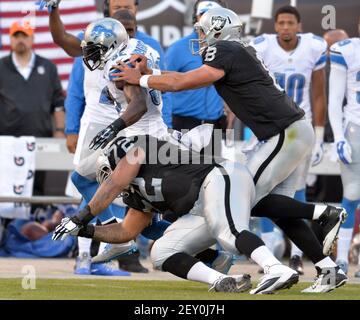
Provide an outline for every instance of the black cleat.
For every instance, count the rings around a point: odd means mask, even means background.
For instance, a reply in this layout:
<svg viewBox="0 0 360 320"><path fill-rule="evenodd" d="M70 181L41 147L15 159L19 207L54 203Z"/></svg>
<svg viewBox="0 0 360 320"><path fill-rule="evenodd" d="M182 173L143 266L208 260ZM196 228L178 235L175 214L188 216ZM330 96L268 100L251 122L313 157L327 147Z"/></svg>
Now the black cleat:
<svg viewBox="0 0 360 320"><path fill-rule="evenodd" d="M139 258L140 254L138 250L137 251L129 255L125 256L123 256L117 259L119 264L119 268L123 270L135 273L148 273L149 271L148 269L142 266L139 260Z"/></svg>
<svg viewBox="0 0 360 320"><path fill-rule="evenodd" d="M327 206L326 210L321 215L318 220L319 224L322 226L324 235L323 248L323 255L330 255L333 250L341 224L344 223L347 216L347 213L345 209L340 207Z"/></svg>
<svg viewBox="0 0 360 320"><path fill-rule="evenodd" d="M299 275L303 275L304 273L303 269L303 265L301 257L297 255L295 255L291 257L289 261L289 267L296 271Z"/></svg>
<svg viewBox="0 0 360 320"><path fill-rule="evenodd" d="M221 278L217 279L210 288L209 291L222 292L240 293L243 292L250 290L252 287L251 280L251 276L248 274L243 274L245 275L240 275L228 276Z"/></svg>

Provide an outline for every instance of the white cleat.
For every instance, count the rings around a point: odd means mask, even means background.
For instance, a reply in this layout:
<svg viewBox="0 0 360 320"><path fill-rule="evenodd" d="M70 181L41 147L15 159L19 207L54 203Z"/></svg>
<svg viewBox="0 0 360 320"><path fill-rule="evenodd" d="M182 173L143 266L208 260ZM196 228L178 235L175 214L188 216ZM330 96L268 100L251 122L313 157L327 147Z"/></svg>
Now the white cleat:
<svg viewBox="0 0 360 320"><path fill-rule="evenodd" d="M108 244L105 246L104 251L91 259L92 264L93 263L103 263L108 262L119 257L129 255L137 251L137 247L134 241L133 240L128 242L120 244Z"/></svg>
<svg viewBox="0 0 360 320"><path fill-rule="evenodd" d="M271 294L275 291L284 289L288 289L298 282L299 278L299 274L294 270L284 265L277 264L269 267L267 265L264 269L264 273L265 275L261 278L259 283L256 288L250 291L250 294Z"/></svg>
<svg viewBox="0 0 360 320"><path fill-rule="evenodd" d="M329 292L335 289L344 285L348 280L348 278L340 267L326 268L321 269L317 267L316 268L318 272L318 275L313 284L309 287L303 290L302 289L302 293L324 293Z"/></svg>
<svg viewBox="0 0 360 320"><path fill-rule="evenodd" d="M237 275L221 277L216 280L210 288L209 291L222 292L227 292L238 293L245 292L251 289L252 286L251 281L251 276L248 274L244 274L242 275Z"/></svg>

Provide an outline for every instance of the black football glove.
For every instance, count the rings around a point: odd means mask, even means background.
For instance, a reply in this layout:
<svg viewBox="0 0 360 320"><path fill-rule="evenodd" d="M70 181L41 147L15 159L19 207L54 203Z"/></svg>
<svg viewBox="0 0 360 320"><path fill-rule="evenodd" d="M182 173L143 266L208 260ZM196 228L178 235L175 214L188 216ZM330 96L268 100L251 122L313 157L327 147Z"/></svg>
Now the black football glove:
<svg viewBox="0 0 360 320"><path fill-rule="evenodd" d="M119 132L120 131L126 127L126 125L124 121L120 118L117 119L117 120L101 131L94 137L89 146L90 149L97 150L100 146L102 150L103 149L104 149L106 145L116 137Z"/></svg>

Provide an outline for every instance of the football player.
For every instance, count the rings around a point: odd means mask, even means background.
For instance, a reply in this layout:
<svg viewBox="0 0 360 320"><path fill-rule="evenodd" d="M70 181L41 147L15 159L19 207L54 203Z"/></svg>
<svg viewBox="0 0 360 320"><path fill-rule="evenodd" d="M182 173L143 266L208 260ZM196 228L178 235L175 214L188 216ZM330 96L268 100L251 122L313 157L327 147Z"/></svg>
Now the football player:
<svg viewBox="0 0 360 320"><path fill-rule="evenodd" d="M140 227L144 227L151 222L152 211L161 212L171 211L179 217L154 244L151 251L151 257L155 267L189 280L194 280L207 283L219 291L237 291L237 283L235 277L228 277L224 279L225 275L209 268L191 255L201 252L218 241L223 248L234 254L242 253L256 262L266 270L266 274L257 287L250 293L268 293L290 287L298 281L298 274L290 268L281 264L265 246L261 239L249 231L249 223L250 211L255 199L255 189L251 175L244 166L220 159L218 163L211 157L186 149L181 149L178 145L147 136L117 137L105 150L111 174L102 184L88 206L72 219L64 219L54 232L53 240L62 239L69 234L76 235L80 228L84 227L79 235L89 237L104 237L103 230L107 234L104 238L108 242L121 242L128 233L121 228L141 219ZM140 218L138 212L130 211L126 216L124 222L116 228L100 230L100 236L94 233L94 226L86 224L122 193L126 204L131 208L144 212ZM132 228L126 231L131 232Z"/></svg>
<svg viewBox="0 0 360 320"><path fill-rule="evenodd" d="M340 165L343 188L343 194L342 205L347 211L349 215L346 221L340 229L339 234L339 239L337 247L337 262L347 274L348 268L348 256L353 233L353 229L355 222L355 213L360 201L360 95L360 37L339 41L330 47L330 52L331 68L329 84L329 117L334 136L338 160L340 161ZM355 277L360 277L360 268L355 272ZM343 102L345 96L347 100L346 104L343 108ZM360 19L359 21L359 35L360 33Z"/></svg>
<svg viewBox="0 0 360 320"><path fill-rule="evenodd" d="M314 125L316 138L311 158L311 152L297 169L298 179L295 186L295 199L306 202L306 179L310 165L315 166L321 161L323 155L322 146L324 134L325 114L325 107L326 103L325 88L326 42L322 38L311 33L301 33L301 16L297 9L291 6L285 6L278 9L275 15L275 28L276 34L264 34L254 39L251 44L258 52L268 69L275 77L277 82L305 113L306 120ZM303 274L301 257L303 253L292 243L290 262L290 266L301 274ZM263 232L262 236L266 244L270 247L274 240L273 224L266 219L262 221L263 227Z"/></svg>
<svg viewBox="0 0 360 320"><path fill-rule="evenodd" d="M275 218L285 232L291 230L292 239L302 251L312 255L319 249L313 245L318 242L314 234L308 226L297 219L282 219L287 216L286 209L295 217L316 220L326 212L328 217L322 224L326 229L322 252L326 255L330 253L340 226L346 216L346 211L342 208L336 208L299 202L287 196L293 196L297 176L295 170L311 152L314 133L312 126L305 118L305 113L277 84L259 57L254 48L243 43L240 39L241 23L238 16L232 11L224 8L218 8L207 11L196 26L200 33L199 47L193 50L202 54L204 65L197 69L184 73L170 72L160 75L152 75L152 70L147 69L145 58L137 55L132 58L133 61L141 59L136 68L129 68L124 64L114 67L119 69L119 73L114 76L114 81L122 81L164 91L179 91L208 85L212 83L233 112L250 128L261 143L248 161L247 166L253 177L256 188L256 205L252 211L259 216L260 209L267 210L267 216ZM342 278L344 274L330 258L319 255L316 260L322 263L318 264L320 276L328 272L321 269L324 261ZM320 283L318 287L310 288L308 292L322 290Z"/></svg>

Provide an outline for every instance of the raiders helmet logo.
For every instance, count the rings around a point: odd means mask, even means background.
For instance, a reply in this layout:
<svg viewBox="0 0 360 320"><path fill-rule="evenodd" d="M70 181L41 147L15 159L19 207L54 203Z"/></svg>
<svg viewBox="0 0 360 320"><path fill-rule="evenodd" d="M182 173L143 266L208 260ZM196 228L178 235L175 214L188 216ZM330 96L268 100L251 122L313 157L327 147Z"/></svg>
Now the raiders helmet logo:
<svg viewBox="0 0 360 320"><path fill-rule="evenodd" d="M27 179L28 180L32 179L34 175L34 171L30 170L28 170Z"/></svg>
<svg viewBox="0 0 360 320"><path fill-rule="evenodd" d="M24 185L17 185L19 186L14 185L13 188L13 192L18 195L22 194L22 193L24 189Z"/></svg>
<svg viewBox="0 0 360 320"><path fill-rule="evenodd" d="M227 19L225 17L219 16L212 16L211 18L211 22L213 26L215 24L214 30L218 32L222 30L224 27L226 23Z"/></svg>
<svg viewBox="0 0 360 320"><path fill-rule="evenodd" d="M23 166L25 162L25 159L22 157L14 157L14 161L17 166Z"/></svg>
<svg viewBox="0 0 360 320"><path fill-rule="evenodd" d="M27 147L27 150L31 152L35 150L35 142L30 142L32 143L26 143Z"/></svg>

